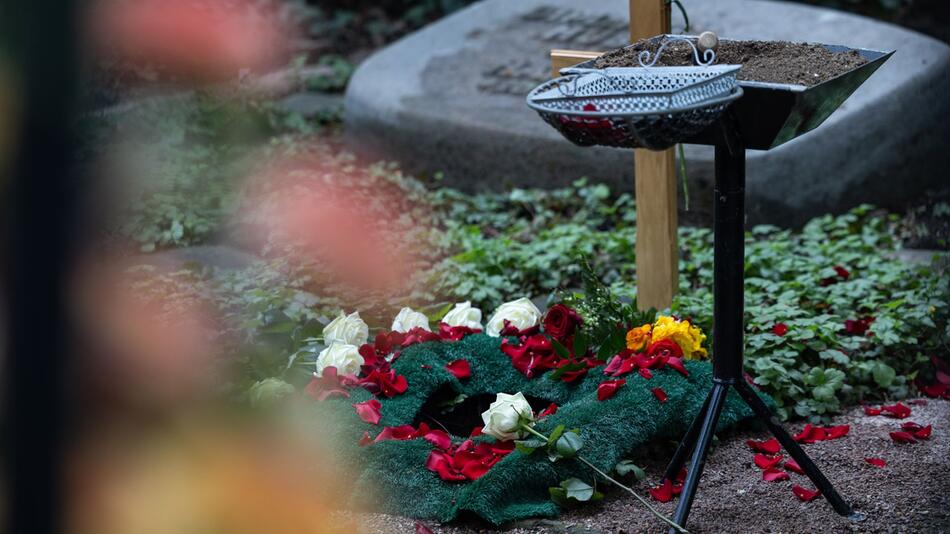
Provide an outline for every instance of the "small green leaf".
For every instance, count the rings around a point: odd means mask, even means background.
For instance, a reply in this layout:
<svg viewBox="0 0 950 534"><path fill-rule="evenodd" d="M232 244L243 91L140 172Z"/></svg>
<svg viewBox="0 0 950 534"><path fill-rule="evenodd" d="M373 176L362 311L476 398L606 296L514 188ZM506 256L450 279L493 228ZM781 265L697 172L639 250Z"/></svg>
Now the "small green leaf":
<svg viewBox="0 0 950 534"><path fill-rule="evenodd" d="M572 477L562 482L561 486L565 491L567 497L583 502L590 500L594 495L594 488L585 482L577 478Z"/></svg>
<svg viewBox="0 0 950 534"><path fill-rule="evenodd" d="M574 353L577 357L583 357L587 352L589 344L589 340L587 335L582 332L577 332L575 336L573 345Z"/></svg>
<svg viewBox="0 0 950 534"><path fill-rule="evenodd" d="M572 458L576 455L577 451L581 449L583 445L583 441L581 437L574 432L569 431L563 434L556 442L556 449L559 455L564 458Z"/></svg>
<svg viewBox="0 0 950 534"><path fill-rule="evenodd" d="M564 432L566 428L564 424L558 426L550 433L547 444L550 446L554 445Z"/></svg>
<svg viewBox="0 0 950 534"><path fill-rule="evenodd" d="M625 476L628 474L633 473L637 481L645 479L646 475L645 471L630 460L623 460L615 466L615 471L621 476Z"/></svg>
<svg viewBox="0 0 950 534"><path fill-rule="evenodd" d="M570 351L566 347L556 340L552 338L551 340L552 346L556 354L562 358L570 358Z"/></svg>

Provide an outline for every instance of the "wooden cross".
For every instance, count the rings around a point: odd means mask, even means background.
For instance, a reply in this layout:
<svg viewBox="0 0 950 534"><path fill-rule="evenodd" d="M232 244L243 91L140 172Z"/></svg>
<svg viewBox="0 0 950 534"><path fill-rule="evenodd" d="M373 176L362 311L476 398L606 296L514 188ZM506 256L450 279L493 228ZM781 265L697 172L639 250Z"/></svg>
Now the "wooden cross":
<svg viewBox="0 0 950 534"><path fill-rule="evenodd" d="M660 309L669 307L678 284L677 203L677 194L674 150L670 149L663 151L652 151L637 148L634 157L635 191L637 215L636 261L638 306L641 310L653 307ZM629 0L631 42L671 31L670 7L666 0ZM558 76L560 69L600 56L602 52L570 50L551 50L552 76Z"/></svg>

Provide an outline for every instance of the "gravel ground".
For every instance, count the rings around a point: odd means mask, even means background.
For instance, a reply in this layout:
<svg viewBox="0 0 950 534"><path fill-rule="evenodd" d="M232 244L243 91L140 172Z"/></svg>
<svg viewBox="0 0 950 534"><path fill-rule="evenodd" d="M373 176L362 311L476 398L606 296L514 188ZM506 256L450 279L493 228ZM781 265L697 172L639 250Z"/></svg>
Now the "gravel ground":
<svg viewBox="0 0 950 534"><path fill-rule="evenodd" d="M805 476L792 473L790 481L763 482L760 469L752 463L753 454L744 443L748 439L767 439L768 433L762 430L748 430L726 433L710 455L688 523L691 533L729 532L756 533L871 532L931 533L950 532L950 402L929 399L923 404L911 404L913 415L902 421L879 416L868 417L857 407L834 419L834 424L851 424L851 432L844 438L805 445L805 449L854 508L868 516L863 522L852 522L836 514L824 499L820 498L810 503L799 502L790 489L793 484L814 488ZM617 491L610 491L603 504L569 512L554 520L526 520L499 530L473 519L440 525L431 522L426 524L435 533L466 534L485 532L505 532L511 534L550 532L587 533L636 533L665 531L635 500ZM362 533L406 533L415 531L415 520L379 514L361 514L356 517ZM914 421L923 425L934 425L931 439L908 445L895 444L887 435L905 421ZM639 460L645 464L648 480L659 480L667 459L656 455ZM888 462L885 468L876 468L863 461L867 457L883 458ZM664 513L673 514L675 501L656 505ZM646 496L647 484L641 483L634 488ZM804 425L797 423L790 428L797 432Z"/></svg>

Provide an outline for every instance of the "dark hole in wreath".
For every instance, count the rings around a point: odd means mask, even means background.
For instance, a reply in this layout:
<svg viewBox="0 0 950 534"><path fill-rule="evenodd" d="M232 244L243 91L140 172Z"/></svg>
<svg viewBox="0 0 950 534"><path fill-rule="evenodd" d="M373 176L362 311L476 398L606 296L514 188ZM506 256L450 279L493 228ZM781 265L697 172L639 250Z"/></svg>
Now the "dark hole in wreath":
<svg viewBox="0 0 950 534"><path fill-rule="evenodd" d="M468 396L460 393L450 387L445 387L433 393L422 407L413 422L414 427L424 422L434 429L442 429L454 435L463 437L469 436L474 429L483 426L481 415L496 398L496 394L483 394ZM535 413L542 411L550 405L551 401L537 397L525 395Z"/></svg>

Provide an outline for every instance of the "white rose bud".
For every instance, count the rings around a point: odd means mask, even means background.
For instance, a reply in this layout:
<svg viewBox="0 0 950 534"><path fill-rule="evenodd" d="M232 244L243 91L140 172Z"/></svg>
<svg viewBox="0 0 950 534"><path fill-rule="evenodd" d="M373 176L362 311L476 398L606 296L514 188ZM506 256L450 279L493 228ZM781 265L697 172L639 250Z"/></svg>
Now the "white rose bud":
<svg viewBox="0 0 950 534"><path fill-rule="evenodd" d="M538 324L542 314L532 301L526 298L519 298L521 299L505 303L498 307L487 324L486 332L489 336L498 337L501 331L504 327L504 321L507 319L511 325L521 330L532 327Z"/></svg>
<svg viewBox="0 0 950 534"><path fill-rule="evenodd" d="M482 419L484 424L482 432L503 441L507 441L523 437L525 432L521 427L522 423L532 424L535 419L530 405L522 393L519 392L513 395L502 393L497 394L496 399L482 415Z"/></svg>
<svg viewBox="0 0 950 534"><path fill-rule="evenodd" d="M367 343L369 336L369 331L368 326L360 317L358 311L347 316L343 312L323 329L324 343L328 345L336 343L359 346Z"/></svg>
<svg viewBox="0 0 950 534"><path fill-rule="evenodd" d="M479 330L483 328L481 323L482 317L481 309L472 307L470 301L455 304L455 307L451 310L443 317L442 322L450 326L462 326Z"/></svg>
<svg viewBox="0 0 950 534"><path fill-rule="evenodd" d="M273 404L283 398L295 393L294 386L278 378L267 378L257 382L249 389L249 399L252 406L265 406Z"/></svg>
<svg viewBox="0 0 950 534"><path fill-rule="evenodd" d="M403 307L394 319L391 330L396 332L405 333L414 328L419 327L427 331L431 331L429 326L428 319L425 315L419 312L415 311L408 307Z"/></svg>
<svg viewBox="0 0 950 534"><path fill-rule="evenodd" d="M353 375L358 374L364 362L364 358L360 355L356 346L348 344L334 343L323 350L318 356L316 363L316 372L317 376L322 376L324 369L328 367L336 367L338 375Z"/></svg>

